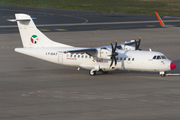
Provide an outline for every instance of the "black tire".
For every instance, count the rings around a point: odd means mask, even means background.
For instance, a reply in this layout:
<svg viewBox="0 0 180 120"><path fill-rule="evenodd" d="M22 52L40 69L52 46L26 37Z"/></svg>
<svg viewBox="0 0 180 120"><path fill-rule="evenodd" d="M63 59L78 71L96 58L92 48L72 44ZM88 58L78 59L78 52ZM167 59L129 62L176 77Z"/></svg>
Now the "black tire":
<svg viewBox="0 0 180 120"><path fill-rule="evenodd" d="M161 77L165 77L165 74L161 74Z"/></svg>
<svg viewBox="0 0 180 120"><path fill-rule="evenodd" d="M108 74L108 71L102 71L103 74Z"/></svg>

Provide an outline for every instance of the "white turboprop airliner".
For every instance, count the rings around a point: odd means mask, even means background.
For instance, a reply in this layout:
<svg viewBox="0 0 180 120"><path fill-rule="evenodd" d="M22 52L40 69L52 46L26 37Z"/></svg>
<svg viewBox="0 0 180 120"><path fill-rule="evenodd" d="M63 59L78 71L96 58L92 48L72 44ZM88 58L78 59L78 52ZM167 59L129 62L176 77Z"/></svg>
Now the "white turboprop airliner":
<svg viewBox="0 0 180 120"><path fill-rule="evenodd" d="M12 19L8 20L13 22L17 21L18 26L23 45L23 48L15 48L15 51L24 54L31 56L51 62L67 66L76 67L79 69L82 68L90 70L89 75L95 75L97 71L101 71L106 74L108 71L121 70L144 71L155 72L159 72L161 76L165 76L167 71L175 69L176 65L170 60L165 57L165 55L159 52L149 51L142 51L139 49L141 38L139 41L133 40L121 44L117 44L117 39L114 46L112 43L108 46L97 47L93 48L89 48L75 47L55 42L46 37L42 32L38 30L30 16L26 14L15 14L16 19ZM129 46L135 43L135 46Z"/></svg>

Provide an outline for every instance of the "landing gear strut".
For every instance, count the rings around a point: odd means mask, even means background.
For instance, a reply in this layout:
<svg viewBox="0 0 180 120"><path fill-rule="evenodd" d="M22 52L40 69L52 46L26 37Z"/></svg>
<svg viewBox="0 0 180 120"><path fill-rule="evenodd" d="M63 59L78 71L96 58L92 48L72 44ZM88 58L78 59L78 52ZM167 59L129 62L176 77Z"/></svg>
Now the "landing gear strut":
<svg viewBox="0 0 180 120"><path fill-rule="evenodd" d="M100 70L99 66L96 66L95 68L89 71L89 74L92 76L96 75L96 72Z"/></svg>
<svg viewBox="0 0 180 120"><path fill-rule="evenodd" d="M89 73L91 76L97 75L96 74L97 71L94 71L90 70Z"/></svg>

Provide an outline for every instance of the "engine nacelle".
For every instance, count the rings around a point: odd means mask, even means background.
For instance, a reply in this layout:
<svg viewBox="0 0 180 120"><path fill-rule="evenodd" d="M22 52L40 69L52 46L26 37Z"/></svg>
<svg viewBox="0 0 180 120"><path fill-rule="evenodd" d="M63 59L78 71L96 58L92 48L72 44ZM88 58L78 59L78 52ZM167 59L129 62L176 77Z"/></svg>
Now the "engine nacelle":
<svg viewBox="0 0 180 120"><path fill-rule="evenodd" d="M105 49L98 49L96 56L99 58L108 59L112 58L111 57L112 51Z"/></svg>
<svg viewBox="0 0 180 120"><path fill-rule="evenodd" d="M121 48L124 50L135 50L135 47L133 46L125 45L121 45Z"/></svg>

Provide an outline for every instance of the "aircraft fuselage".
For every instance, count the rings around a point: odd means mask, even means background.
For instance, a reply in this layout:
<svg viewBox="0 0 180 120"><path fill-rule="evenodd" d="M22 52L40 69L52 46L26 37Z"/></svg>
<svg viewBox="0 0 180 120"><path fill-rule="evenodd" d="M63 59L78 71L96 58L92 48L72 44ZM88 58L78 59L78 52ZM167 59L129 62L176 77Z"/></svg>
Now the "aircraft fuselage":
<svg viewBox="0 0 180 120"><path fill-rule="evenodd" d="M168 71L174 69L172 65L172 61L166 58L165 55L159 52L149 51L142 51L122 50L118 50L115 52L118 52L118 56L116 56L117 62L117 66L114 66L114 65L110 68L109 69L109 65L111 61L110 59L105 59L94 57L91 56L85 53L83 54L79 54L73 53L75 54L60 52L65 50L74 49L72 48L66 48L68 47L62 48L56 48L52 47L54 48L16 48L15 51L18 52L41 59L55 63L67 66L76 67L92 70L94 67L100 69L104 71L123 70L143 71L155 72L159 72Z"/></svg>

